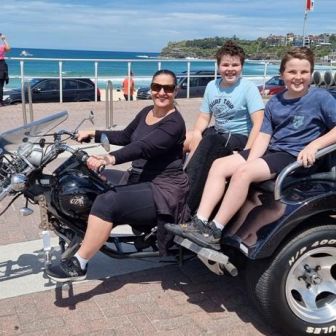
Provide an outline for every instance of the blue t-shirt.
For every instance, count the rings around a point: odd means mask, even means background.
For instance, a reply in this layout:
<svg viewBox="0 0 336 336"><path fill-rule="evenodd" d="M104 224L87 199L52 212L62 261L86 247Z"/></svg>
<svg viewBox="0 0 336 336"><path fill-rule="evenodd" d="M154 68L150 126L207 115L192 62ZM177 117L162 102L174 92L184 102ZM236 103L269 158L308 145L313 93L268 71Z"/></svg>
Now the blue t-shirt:
<svg viewBox="0 0 336 336"><path fill-rule="evenodd" d="M261 132L272 135L269 147L269 149L286 152L296 156L307 145L336 126L336 101L329 92L324 89L318 88L310 88L307 94L302 97L294 99L284 99L284 91L272 97L266 105L263 123L261 128Z"/></svg>
<svg viewBox="0 0 336 336"><path fill-rule="evenodd" d="M252 127L252 124L250 114L260 110L264 109L264 104L260 94L256 85L245 78L241 78L232 86L224 88L220 86L222 79L220 78L209 82L205 91L201 107L201 112L208 113L214 116L215 122L215 129L219 132L230 132L244 135L248 135Z"/></svg>

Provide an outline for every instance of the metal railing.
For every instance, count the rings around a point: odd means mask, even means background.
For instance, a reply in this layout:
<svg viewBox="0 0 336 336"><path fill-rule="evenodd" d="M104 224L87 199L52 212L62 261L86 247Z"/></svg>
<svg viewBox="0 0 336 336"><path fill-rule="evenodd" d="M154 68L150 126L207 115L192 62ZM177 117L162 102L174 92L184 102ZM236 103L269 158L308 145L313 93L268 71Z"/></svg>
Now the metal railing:
<svg viewBox="0 0 336 336"><path fill-rule="evenodd" d="M186 63L186 75L188 79L187 98L190 98L190 78L193 77L191 73L192 65L199 63L208 63L207 68L213 67L213 71L217 76L217 65L215 60L205 59L195 59L191 60L181 59L140 59L142 60L134 59L76 59L62 58L64 59L56 58L33 58L11 57L6 57L6 60L17 62L20 64L20 72L19 76L21 83L21 88L23 88L25 81L36 77L51 78L59 78L60 102L63 103L62 81L63 79L74 78L74 76L66 76L63 72L65 62L69 62L76 63L81 62L92 63L93 79L95 86L95 102L98 98L97 96L98 82L100 79L105 80L111 80L115 83L117 77L120 77L120 75L105 76L99 73L99 66L104 63L125 63L127 66L127 75L130 80L132 68L135 64L148 63L156 63L156 69L159 70L162 68L162 63L166 62L173 63ZM30 62L58 62L58 67L57 76L40 76L34 75L25 70L25 64ZM272 75L267 74L268 65L272 62L264 61L264 72L259 76L255 76L259 78L264 78L261 81L265 82L267 78ZM90 74L85 74L85 76L81 75L76 77L92 77ZM255 77L251 76L244 76L246 77ZM141 79L144 76L140 76ZM139 76L137 76L138 80Z"/></svg>

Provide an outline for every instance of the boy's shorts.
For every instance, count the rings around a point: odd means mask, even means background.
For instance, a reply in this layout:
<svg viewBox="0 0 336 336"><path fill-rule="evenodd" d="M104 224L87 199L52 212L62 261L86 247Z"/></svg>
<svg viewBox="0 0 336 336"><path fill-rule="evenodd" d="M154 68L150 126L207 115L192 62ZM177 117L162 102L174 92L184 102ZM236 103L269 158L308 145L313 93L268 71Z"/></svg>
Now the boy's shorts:
<svg viewBox="0 0 336 336"><path fill-rule="evenodd" d="M267 150L262 157L259 157L264 160L268 166L272 174L278 174L288 165L296 161L296 157L295 156L285 152L279 151ZM249 149L248 149L249 150L244 150L238 153L245 159L246 161L249 155L250 151Z"/></svg>

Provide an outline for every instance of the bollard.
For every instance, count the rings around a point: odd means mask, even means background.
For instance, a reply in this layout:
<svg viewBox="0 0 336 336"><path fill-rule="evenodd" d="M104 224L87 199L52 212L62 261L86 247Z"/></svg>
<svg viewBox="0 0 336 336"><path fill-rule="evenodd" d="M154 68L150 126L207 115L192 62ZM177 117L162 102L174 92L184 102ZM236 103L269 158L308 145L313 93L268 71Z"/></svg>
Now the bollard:
<svg viewBox="0 0 336 336"><path fill-rule="evenodd" d="M26 83L27 87L28 99L29 113L30 117L30 121L31 123L34 119L33 111L32 98L32 94L30 82L28 82Z"/></svg>
<svg viewBox="0 0 336 336"><path fill-rule="evenodd" d="M114 116L113 105L113 85L112 81L109 80L107 83L106 90L106 100L105 104L106 116L106 128L109 129L116 126L116 124L114 124L114 119L113 121Z"/></svg>

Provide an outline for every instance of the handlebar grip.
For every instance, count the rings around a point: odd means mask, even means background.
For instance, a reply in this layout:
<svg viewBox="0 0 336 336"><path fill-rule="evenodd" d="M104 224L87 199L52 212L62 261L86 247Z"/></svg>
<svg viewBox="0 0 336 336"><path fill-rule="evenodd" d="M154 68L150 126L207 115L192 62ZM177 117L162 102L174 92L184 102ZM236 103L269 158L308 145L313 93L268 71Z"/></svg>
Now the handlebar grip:
<svg viewBox="0 0 336 336"><path fill-rule="evenodd" d="M91 137L87 137L89 138L85 138L80 141L80 143L90 143L91 141Z"/></svg>
<svg viewBox="0 0 336 336"><path fill-rule="evenodd" d="M99 166L97 170L97 172L98 174L102 173L105 169L106 166L103 164Z"/></svg>

